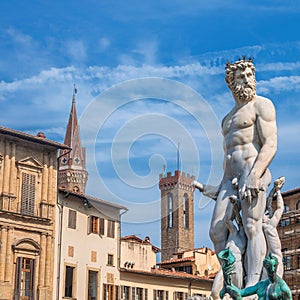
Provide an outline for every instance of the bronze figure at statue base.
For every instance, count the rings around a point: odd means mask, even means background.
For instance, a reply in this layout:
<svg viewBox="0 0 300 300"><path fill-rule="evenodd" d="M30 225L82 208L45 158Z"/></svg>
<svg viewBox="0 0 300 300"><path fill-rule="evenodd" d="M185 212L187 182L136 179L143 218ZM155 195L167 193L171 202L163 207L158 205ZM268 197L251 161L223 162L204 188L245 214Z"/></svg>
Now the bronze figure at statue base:
<svg viewBox="0 0 300 300"><path fill-rule="evenodd" d="M221 262L224 279L224 286L220 292L220 298L223 299L227 293L233 300L242 300L242 298L253 295L257 295L258 300L291 300L292 296L291 292L289 288L285 282L281 277L277 275L278 259L270 253L263 261L263 265L267 273L268 278L260 281L254 285L241 289L235 286L232 282L232 275L234 267L235 260L234 256L229 248L227 248L219 253L218 256Z"/></svg>

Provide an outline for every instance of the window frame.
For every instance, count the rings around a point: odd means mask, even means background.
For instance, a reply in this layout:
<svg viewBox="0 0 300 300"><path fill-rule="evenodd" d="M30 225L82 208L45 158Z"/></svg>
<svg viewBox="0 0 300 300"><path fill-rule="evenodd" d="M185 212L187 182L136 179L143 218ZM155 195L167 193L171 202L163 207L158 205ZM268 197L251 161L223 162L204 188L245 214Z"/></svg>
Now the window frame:
<svg viewBox="0 0 300 300"><path fill-rule="evenodd" d="M25 215L34 216L35 214L36 191L37 177L37 176L38 175L27 172L22 172L21 189L21 208L20 210L21 214Z"/></svg>
<svg viewBox="0 0 300 300"><path fill-rule="evenodd" d="M88 234L94 233L92 234L99 234L99 217L97 216L91 215L89 216L88 217Z"/></svg>
<svg viewBox="0 0 300 300"><path fill-rule="evenodd" d="M99 235L103 235L104 237L105 233L105 219L101 217L99 219Z"/></svg>
<svg viewBox="0 0 300 300"><path fill-rule="evenodd" d="M114 255L112 254L108 254L107 257L107 266L114 266Z"/></svg>
<svg viewBox="0 0 300 300"><path fill-rule="evenodd" d="M77 211L72 209L69 209L68 214L68 228L72 229L76 229L77 223Z"/></svg>
<svg viewBox="0 0 300 300"><path fill-rule="evenodd" d="M173 223L174 219L173 210L173 204L174 206L173 199L173 195L172 193L168 193L167 196L167 203L168 207L167 205L168 213L168 220L167 218L168 222L168 228L173 228L174 224Z"/></svg>
<svg viewBox="0 0 300 300"><path fill-rule="evenodd" d="M186 192L183 196L183 223L184 229L188 229L189 227L189 197L187 193Z"/></svg>
<svg viewBox="0 0 300 300"><path fill-rule="evenodd" d="M77 270L76 265L67 263L69 264L65 264L64 269L64 285L63 292L64 294L63 298L76 298L76 282ZM67 295L66 296L67 282L67 268L73 269L72 270L72 275L71 292L71 296Z"/></svg>
<svg viewBox="0 0 300 300"><path fill-rule="evenodd" d="M113 220L107 220L107 237L111 238L115 238L115 223L117 223Z"/></svg>

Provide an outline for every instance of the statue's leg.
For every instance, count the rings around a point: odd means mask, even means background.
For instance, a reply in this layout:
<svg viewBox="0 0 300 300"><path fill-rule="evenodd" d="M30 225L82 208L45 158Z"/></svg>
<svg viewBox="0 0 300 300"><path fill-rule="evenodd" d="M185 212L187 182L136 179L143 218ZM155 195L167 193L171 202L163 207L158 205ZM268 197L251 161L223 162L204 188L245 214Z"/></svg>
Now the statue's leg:
<svg viewBox="0 0 300 300"><path fill-rule="evenodd" d="M228 214L228 206L232 204L229 202L229 197L233 195L234 191L233 191L231 182L229 180L227 183L223 184L218 195L215 205L210 228L210 237L214 245L215 250L217 254L221 251L225 249L227 241L228 235L228 230L226 226L226 211ZM212 289L211 298L214 300L220 299L219 293L223 287L223 275L222 270L219 271L215 279Z"/></svg>
<svg viewBox="0 0 300 300"><path fill-rule="evenodd" d="M220 292L223 287L223 274L222 269L220 269L215 278L213 283L212 290L210 297L210 298L214 300L218 300L221 299L220 296Z"/></svg>
<svg viewBox="0 0 300 300"><path fill-rule="evenodd" d="M242 207L243 223L244 228L247 238L247 247L246 251L247 259L247 272L246 287L254 285L260 280L263 264L263 260L266 254L266 243L264 234L262 228L262 217L265 210L266 200L266 195L264 191L260 191L257 198L252 198L251 202L245 199L241 203Z"/></svg>
<svg viewBox="0 0 300 300"><path fill-rule="evenodd" d="M230 181L227 182L223 183L217 198L215 205L211 222L209 234L212 241L214 245L215 250L217 254L221 251L225 249L226 244L228 236L228 230L226 226L226 214L228 206L232 204L229 202L229 197L236 193L233 189Z"/></svg>

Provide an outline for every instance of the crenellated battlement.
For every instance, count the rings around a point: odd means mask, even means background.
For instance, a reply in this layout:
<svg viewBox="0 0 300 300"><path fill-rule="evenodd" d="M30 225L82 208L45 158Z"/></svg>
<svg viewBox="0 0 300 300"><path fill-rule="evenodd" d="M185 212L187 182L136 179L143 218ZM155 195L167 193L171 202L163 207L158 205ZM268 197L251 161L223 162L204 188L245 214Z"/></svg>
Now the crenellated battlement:
<svg viewBox="0 0 300 300"><path fill-rule="evenodd" d="M168 172L165 174L160 174L159 177L159 185L160 189L168 187L171 188L175 186L176 184L191 185L192 181L195 180L195 176L193 176L188 173L182 172L178 170L176 170L173 175L172 172Z"/></svg>
<svg viewBox="0 0 300 300"><path fill-rule="evenodd" d="M192 186L192 182L196 177L176 169L175 173L170 172L159 175L159 186L161 193L161 246L162 260L168 260L173 257L173 253L183 251L194 248L194 186Z"/></svg>

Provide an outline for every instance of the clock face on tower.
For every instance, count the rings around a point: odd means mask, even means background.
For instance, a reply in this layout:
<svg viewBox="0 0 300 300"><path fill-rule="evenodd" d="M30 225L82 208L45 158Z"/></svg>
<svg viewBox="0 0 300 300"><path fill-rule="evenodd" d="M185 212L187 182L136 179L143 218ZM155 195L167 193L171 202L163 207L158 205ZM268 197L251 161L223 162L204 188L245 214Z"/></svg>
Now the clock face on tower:
<svg viewBox="0 0 300 300"><path fill-rule="evenodd" d="M80 159L77 157L75 157L74 160L75 163L78 164L80 163Z"/></svg>

